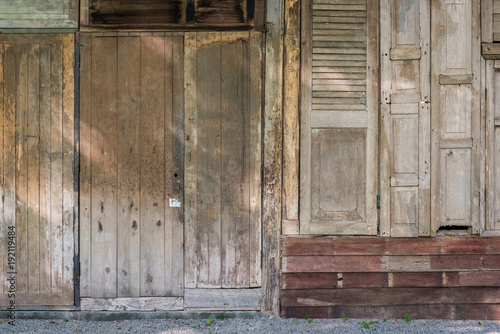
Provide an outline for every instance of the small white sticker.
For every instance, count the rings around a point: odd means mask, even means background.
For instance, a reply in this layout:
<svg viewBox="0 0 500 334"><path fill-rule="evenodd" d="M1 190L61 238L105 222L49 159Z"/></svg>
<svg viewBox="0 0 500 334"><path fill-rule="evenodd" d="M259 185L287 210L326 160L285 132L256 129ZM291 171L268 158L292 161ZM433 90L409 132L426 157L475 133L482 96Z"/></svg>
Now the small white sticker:
<svg viewBox="0 0 500 334"><path fill-rule="evenodd" d="M169 206L172 207L181 207L181 202L174 198L170 198L169 201Z"/></svg>

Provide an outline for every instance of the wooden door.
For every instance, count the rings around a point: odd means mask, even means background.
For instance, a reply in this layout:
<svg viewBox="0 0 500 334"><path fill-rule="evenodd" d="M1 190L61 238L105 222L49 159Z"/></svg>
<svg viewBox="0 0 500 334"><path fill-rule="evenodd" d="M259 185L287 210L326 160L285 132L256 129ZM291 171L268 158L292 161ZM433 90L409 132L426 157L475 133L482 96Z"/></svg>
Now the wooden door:
<svg viewBox="0 0 500 334"><path fill-rule="evenodd" d="M383 0L381 4L381 31L380 35L381 61L381 81L380 188L381 203L380 218L380 232L382 236L405 237L428 236L430 232L430 193L431 179L430 170L431 166L430 151L430 42L430 1L400 0Z"/></svg>
<svg viewBox="0 0 500 334"><path fill-rule="evenodd" d="M5 306L10 303L8 278L15 275L17 287L15 295L16 305L74 305L74 231L78 225L74 213L77 209L76 195L74 185L74 71L73 67L74 39L72 35L0 35L0 122L3 130L0 134L0 194L1 198L0 207L0 305ZM12 254L8 249L8 239L15 226L15 260L11 261Z"/></svg>
<svg viewBox="0 0 500 334"><path fill-rule="evenodd" d="M432 2L431 39L432 43L431 92L432 138L431 160L432 184L431 189L432 197L431 208L432 220L431 235L442 226L470 226L475 234L480 233L480 201L484 199L480 192L480 174L481 156L480 151L482 144L480 126L480 112L481 106L480 91L481 73L480 34L480 0L440 0Z"/></svg>
<svg viewBox="0 0 500 334"><path fill-rule="evenodd" d="M209 33L187 33L185 37L185 108L186 112L185 133L185 251L185 308L260 308L260 289L248 289L261 287L261 180L262 34L254 32L213 32Z"/></svg>
<svg viewBox="0 0 500 334"><path fill-rule="evenodd" d="M162 310L182 309L183 283L183 221L182 217L183 185L183 35L164 33L133 33L105 34L81 34L80 42L81 58L80 132L81 136L81 180L80 184L81 224L81 285L82 309L121 309Z"/></svg>
<svg viewBox="0 0 500 334"><path fill-rule="evenodd" d="M300 184L300 234L330 234L377 235L378 136L378 0L362 0L328 1L312 0L303 2L302 19L302 78Z"/></svg>

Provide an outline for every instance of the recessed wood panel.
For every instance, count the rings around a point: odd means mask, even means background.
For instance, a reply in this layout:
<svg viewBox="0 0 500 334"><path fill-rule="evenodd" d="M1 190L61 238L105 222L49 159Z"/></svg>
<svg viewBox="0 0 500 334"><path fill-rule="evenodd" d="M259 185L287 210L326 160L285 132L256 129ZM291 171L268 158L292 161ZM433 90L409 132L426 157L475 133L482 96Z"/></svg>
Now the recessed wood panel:
<svg viewBox="0 0 500 334"><path fill-rule="evenodd" d="M401 236L418 236L418 188L406 187L393 187L391 197L392 200L391 205L392 212L391 219L392 223L391 228L391 235L396 237Z"/></svg>
<svg viewBox="0 0 500 334"><path fill-rule="evenodd" d="M443 195L444 199L443 216L441 217L442 225L468 225L470 222L470 184L471 152L469 149L443 149L441 152L441 158L443 162L441 173L444 177L443 184L444 182Z"/></svg>
<svg viewBox="0 0 500 334"><path fill-rule="evenodd" d="M444 132L442 137L446 138L456 138L471 137L471 117L472 113L471 96L471 89L470 85L454 85L452 86L444 86L440 89L443 95L441 109L443 113Z"/></svg>
<svg viewBox="0 0 500 334"><path fill-rule="evenodd" d="M470 1L449 1L444 2L443 11L445 26L445 32L444 36L446 45L446 69L470 69L470 56L467 56L467 52L464 52L470 44L470 37L467 40L466 36L470 36L471 24L470 13L471 12Z"/></svg>
<svg viewBox="0 0 500 334"><path fill-rule="evenodd" d="M394 23L395 27L394 32L395 37L393 45L419 45L420 43L419 37L420 33L419 10L419 3L412 0L395 0L393 9L394 11Z"/></svg>
<svg viewBox="0 0 500 334"><path fill-rule="evenodd" d="M364 182L366 171L366 153L365 149L366 143L366 130L343 130L313 130L312 137L312 159L318 163L312 165L312 219L320 221L325 220L361 220L365 218L365 204L364 199L365 187Z"/></svg>

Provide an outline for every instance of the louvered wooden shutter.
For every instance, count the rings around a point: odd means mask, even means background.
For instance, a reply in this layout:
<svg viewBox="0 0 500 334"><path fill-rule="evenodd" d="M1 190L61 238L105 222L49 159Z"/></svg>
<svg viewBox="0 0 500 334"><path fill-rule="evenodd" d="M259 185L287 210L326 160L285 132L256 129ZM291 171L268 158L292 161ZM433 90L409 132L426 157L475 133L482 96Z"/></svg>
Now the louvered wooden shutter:
<svg viewBox="0 0 500 334"><path fill-rule="evenodd" d="M300 232L307 234L339 234L368 235L377 233L376 191L377 187L377 141L378 115L377 111L378 53L378 0L313 0L304 2L302 39L304 43L302 55L301 155Z"/></svg>

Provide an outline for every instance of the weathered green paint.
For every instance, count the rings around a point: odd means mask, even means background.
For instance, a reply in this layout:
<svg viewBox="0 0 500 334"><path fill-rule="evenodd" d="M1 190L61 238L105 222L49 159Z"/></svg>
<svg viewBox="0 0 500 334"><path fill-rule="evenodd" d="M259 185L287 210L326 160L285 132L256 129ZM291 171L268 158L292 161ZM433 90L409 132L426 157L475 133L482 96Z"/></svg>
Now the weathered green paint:
<svg viewBox="0 0 500 334"><path fill-rule="evenodd" d="M0 32L4 33L9 32L26 32L24 31L12 31L12 29L37 29L36 33L50 28L63 29L78 29L78 0L2 0L0 3ZM29 32L36 32L32 30Z"/></svg>

